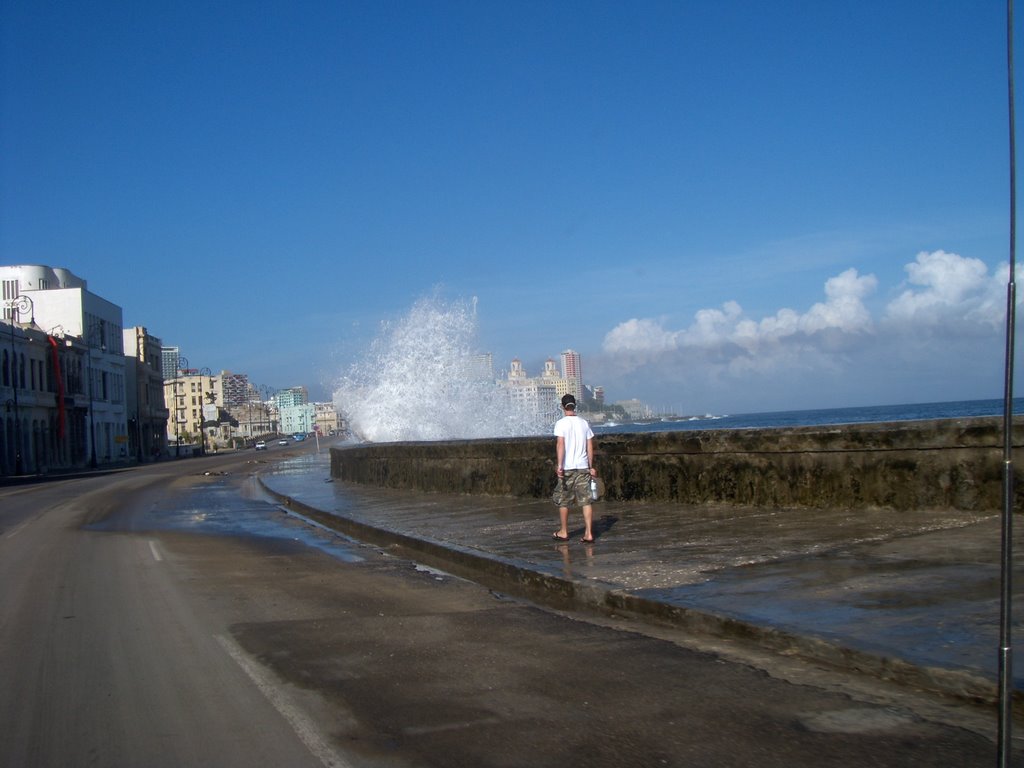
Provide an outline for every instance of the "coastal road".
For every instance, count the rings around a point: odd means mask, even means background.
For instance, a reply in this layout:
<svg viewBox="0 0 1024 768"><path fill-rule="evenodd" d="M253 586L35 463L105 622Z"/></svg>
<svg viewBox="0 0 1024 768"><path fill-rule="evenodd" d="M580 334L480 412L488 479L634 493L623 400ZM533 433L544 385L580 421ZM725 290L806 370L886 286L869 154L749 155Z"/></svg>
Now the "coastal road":
<svg viewBox="0 0 1024 768"><path fill-rule="evenodd" d="M252 477L262 464L288 455L290 448L276 456L249 452L159 464L111 474L0 488L0 766L579 766L989 766L995 762L990 713L904 694L793 664L755 664L693 647L671 634L554 613L325 533L280 510L260 495Z"/></svg>

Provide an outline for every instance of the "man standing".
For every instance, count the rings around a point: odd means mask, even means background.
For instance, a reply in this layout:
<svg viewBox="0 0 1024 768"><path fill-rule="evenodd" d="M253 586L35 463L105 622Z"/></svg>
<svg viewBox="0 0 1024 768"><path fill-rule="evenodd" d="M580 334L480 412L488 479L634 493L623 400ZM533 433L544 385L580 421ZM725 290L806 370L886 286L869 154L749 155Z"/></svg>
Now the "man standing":
<svg viewBox="0 0 1024 768"><path fill-rule="evenodd" d="M567 394L561 399L564 416L557 421L554 428L556 438L557 474L559 481L554 494L554 501L559 507L561 528L552 535L557 541L569 541L568 522L569 507L574 504L582 507L585 529L582 543L593 543L594 539L592 527L593 508L589 480L597 475L593 463L593 433L588 422L575 414L576 402L573 395Z"/></svg>

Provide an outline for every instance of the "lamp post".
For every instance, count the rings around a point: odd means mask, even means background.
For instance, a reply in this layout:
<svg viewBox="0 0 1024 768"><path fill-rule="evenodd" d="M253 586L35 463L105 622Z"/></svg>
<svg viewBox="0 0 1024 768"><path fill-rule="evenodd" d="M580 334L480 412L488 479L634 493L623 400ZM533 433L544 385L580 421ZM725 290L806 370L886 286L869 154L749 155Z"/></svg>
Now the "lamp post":
<svg viewBox="0 0 1024 768"><path fill-rule="evenodd" d="M5 411L8 415L8 420L13 407L15 406L14 400L9 398L5 402ZM17 444L15 441L14 445L16 452L16 459L18 455L17 448ZM15 434L17 434L17 427L15 427ZM6 457L4 457L4 463L6 463Z"/></svg>
<svg viewBox="0 0 1024 768"><path fill-rule="evenodd" d="M87 332L88 360L89 388L89 401L90 435L91 453L90 466L95 469L98 465L96 451L94 409L94 401L95 379L93 367L93 359L94 337L98 332L100 336L100 349L105 352L106 345L101 333L102 321L97 321L90 325Z"/></svg>
<svg viewBox="0 0 1024 768"><path fill-rule="evenodd" d="M87 341L88 347L88 365L89 387L89 407L90 429L91 452L90 465L93 469L97 467L97 463L95 439L94 402L94 379L92 361L92 345L91 340Z"/></svg>
<svg viewBox="0 0 1024 768"><path fill-rule="evenodd" d="M204 367L199 370L200 385L199 420L199 425L201 441L200 453L205 456L206 452L205 419L204 409L205 405L204 401L206 396L203 384L203 376L212 377L212 371L208 367Z"/></svg>
<svg viewBox="0 0 1024 768"><path fill-rule="evenodd" d="M267 433L271 432L272 422L269 412L269 407L267 404L274 390L268 385L262 385L258 388L262 397L263 411L268 423L266 429Z"/></svg>
<svg viewBox="0 0 1024 768"><path fill-rule="evenodd" d="M258 385L252 384L250 381L247 385L248 417L248 437L250 442L255 443L255 438L256 432L253 427L253 411L252 407L253 403L253 399L259 395L259 389Z"/></svg>
<svg viewBox="0 0 1024 768"><path fill-rule="evenodd" d="M176 373L173 383L173 414L175 429L175 457L179 459L180 455L179 419L178 412L178 388L183 370L187 368L188 364L188 359L179 354Z"/></svg>
<svg viewBox="0 0 1024 768"><path fill-rule="evenodd" d="M9 368L13 393L15 453L15 474L23 474L23 469L20 418L18 399L18 369L15 345L14 325L16 312L19 320L22 313L29 311L34 324L34 304L31 298L25 294L16 298L5 301L5 308L10 311L11 360Z"/></svg>

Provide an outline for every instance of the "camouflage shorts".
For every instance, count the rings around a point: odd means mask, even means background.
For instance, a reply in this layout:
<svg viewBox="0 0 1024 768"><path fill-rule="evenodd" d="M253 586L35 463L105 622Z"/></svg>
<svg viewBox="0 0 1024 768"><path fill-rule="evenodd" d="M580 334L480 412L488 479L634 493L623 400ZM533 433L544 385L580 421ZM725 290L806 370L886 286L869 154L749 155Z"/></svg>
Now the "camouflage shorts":
<svg viewBox="0 0 1024 768"><path fill-rule="evenodd" d="M558 479L555 489L552 495L552 500L558 507L584 506L592 503L590 487L590 475L589 470L566 470L563 477Z"/></svg>

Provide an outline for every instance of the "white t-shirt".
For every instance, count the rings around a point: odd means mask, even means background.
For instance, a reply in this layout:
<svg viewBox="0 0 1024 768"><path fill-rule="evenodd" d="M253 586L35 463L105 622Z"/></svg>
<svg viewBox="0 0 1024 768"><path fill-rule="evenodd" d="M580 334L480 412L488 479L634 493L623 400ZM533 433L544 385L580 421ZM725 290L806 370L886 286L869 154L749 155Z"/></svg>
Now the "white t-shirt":
<svg viewBox="0 0 1024 768"><path fill-rule="evenodd" d="M595 436L586 420L578 416L564 416L556 422L554 429L554 436L564 438L565 449L563 470L577 469L589 469L589 465L587 449L587 441Z"/></svg>

